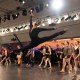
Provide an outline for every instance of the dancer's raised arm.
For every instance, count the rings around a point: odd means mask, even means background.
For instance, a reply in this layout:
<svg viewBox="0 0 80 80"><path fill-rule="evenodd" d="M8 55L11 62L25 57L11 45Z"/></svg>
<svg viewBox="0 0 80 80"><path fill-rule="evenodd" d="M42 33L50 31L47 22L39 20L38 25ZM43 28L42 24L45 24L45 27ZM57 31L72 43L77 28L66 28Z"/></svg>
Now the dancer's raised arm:
<svg viewBox="0 0 80 80"><path fill-rule="evenodd" d="M32 9L30 12L30 32L33 26L32 18L33 16Z"/></svg>

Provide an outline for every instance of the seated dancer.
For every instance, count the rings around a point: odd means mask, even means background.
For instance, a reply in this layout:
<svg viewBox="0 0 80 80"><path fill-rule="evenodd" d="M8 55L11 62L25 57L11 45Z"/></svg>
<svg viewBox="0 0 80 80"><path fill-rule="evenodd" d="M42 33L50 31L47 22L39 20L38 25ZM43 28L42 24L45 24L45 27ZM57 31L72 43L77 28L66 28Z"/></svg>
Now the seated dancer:
<svg viewBox="0 0 80 80"><path fill-rule="evenodd" d="M59 32L57 32L49 36L43 37L41 38L38 36L39 32L44 31L55 30L55 28L52 28L48 29L50 28L45 28L37 27L38 25L36 22L33 26L32 20L33 14L31 10L30 13L30 26L29 35L31 39L31 41L28 45L21 49L17 50L14 51L21 51L19 50L27 51L27 50L37 46L42 43L46 41L48 41L56 37L65 33L66 31L67 30L63 30Z"/></svg>

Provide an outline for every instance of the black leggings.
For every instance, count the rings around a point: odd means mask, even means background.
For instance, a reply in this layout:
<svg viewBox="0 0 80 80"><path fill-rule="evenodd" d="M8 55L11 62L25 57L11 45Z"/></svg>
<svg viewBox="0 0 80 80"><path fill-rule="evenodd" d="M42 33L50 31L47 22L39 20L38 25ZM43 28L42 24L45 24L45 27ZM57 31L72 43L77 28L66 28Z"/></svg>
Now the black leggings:
<svg viewBox="0 0 80 80"><path fill-rule="evenodd" d="M54 28L35 28L31 31L29 31L29 35L31 39L31 41L35 41L35 40L39 39L39 35L38 37L39 32L44 31L51 31L56 29Z"/></svg>
<svg viewBox="0 0 80 80"><path fill-rule="evenodd" d="M34 40L32 36L32 41L30 42L31 43L21 49L17 50L15 50L15 52L19 52L22 51L23 53L29 49L33 48L44 42L51 40L54 38L55 38L60 35L64 34L66 31L63 30L63 31L58 32L53 34L49 36L43 37L41 38L33 36L36 38ZM33 34L34 34L34 33L33 32Z"/></svg>
<svg viewBox="0 0 80 80"><path fill-rule="evenodd" d="M35 41L33 38L32 41L35 45L36 44L40 44L46 41L53 40L51 39L55 38L60 35L64 34L66 31L62 30L62 31L55 33L49 36L43 37L41 38L33 36L35 37ZM33 32L33 34L34 34L34 33Z"/></svg>

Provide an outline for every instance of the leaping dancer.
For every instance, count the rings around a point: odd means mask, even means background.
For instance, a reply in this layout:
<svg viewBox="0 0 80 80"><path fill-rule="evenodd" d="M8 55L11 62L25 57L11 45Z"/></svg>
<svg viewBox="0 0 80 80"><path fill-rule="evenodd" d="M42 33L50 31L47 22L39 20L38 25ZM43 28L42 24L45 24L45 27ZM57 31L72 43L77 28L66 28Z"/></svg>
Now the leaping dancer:
<svg viewBox="0 0 80 80"><path fill-rule="evenodd" d="M21 49L17 50L14 51L22 51L20 50L24 51L28 51L27 50L35 47L42 43L53 39L54 38L55 38L60 35L64 34L66 31L67 30L63 30L55 33L49 36L43 37L41 38L38 36L39 32L44 31L49 31L57 29L55 28L45 28L37 27L38 25L36 22L33 26L32 17L33 19L33 13L34 12L30 11L30 26L29 35L31 39L31 42L26 46Z"/></svg>

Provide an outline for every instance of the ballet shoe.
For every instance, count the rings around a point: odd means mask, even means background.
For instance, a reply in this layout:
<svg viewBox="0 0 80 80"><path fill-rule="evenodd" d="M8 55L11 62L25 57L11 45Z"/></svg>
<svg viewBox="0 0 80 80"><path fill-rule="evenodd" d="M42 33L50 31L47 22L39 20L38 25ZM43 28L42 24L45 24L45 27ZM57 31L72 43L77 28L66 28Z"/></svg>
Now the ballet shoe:
<svg viewBox="0 0 80 80"><path fill-rule="evenodd" d="M60 70L62 71L59 72L64 73L65 71Z"/></svg>
<svg viewBox="0 0 80 80"><path fill-rule="evenodd" d="M39 65L39 68L41 68L41 65Z"/></svg>
<svg viewBox="0 0 80 80"><path fill-rule="evenodd" d="M46 66L42 67L45 68L46 68Z"/></svg>
<svg viewBox="0 0 80 80"><path fill-rule="evenodd" d="M47 68L50 69L52 69L52 67Z"/></svg>
<svg viewBox="0 0 80 80"><path fill-rule="evenodd" d="M60 32L60 35L62 35L69 29L64 29L64 30Z"/></svg>

